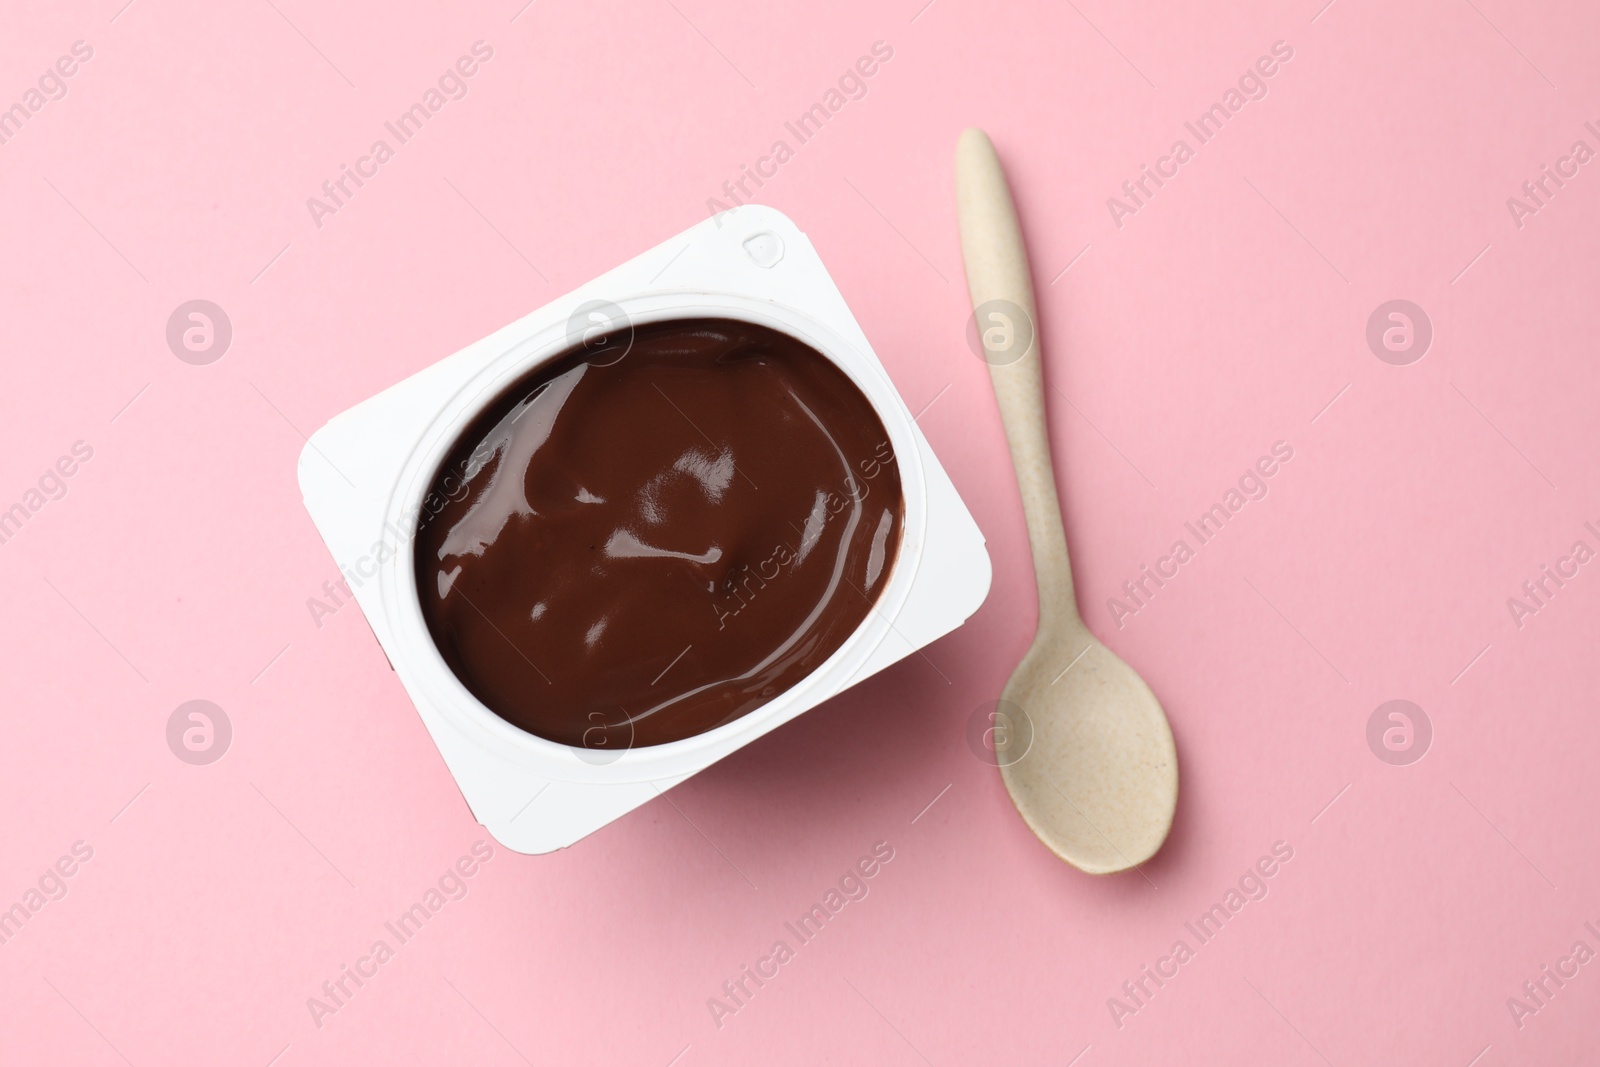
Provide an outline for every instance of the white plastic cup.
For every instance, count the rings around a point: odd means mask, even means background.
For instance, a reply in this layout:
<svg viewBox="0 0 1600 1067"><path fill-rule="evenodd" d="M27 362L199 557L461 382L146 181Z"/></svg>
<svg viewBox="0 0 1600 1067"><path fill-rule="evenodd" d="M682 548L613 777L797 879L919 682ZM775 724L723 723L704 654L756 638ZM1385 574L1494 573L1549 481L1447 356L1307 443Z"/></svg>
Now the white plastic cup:
<svg viewBox="0 0 1600 1067"><path fill-rule="evenodd" d="M748 206L707 221L336 417L310 439L300 458L300 481L307 508L343 571L353 575L356 598L478 819L499 842L516 852L541 853L567 846L714 762L953 629L973 613L987 594L992 569L980 533L806 237L781 212ZM674 319L720 317L754 322L794 336L833 361L865 394L885 426L899 468L904 508L901 547L874 608L832 656L793 686L759 708L715 729L667 744L613 751L574 748L532 735L496 715L467 690L440 655L421 613L412 554L417 522L439 464L474 417L529 371L568 351L591 315L596 324L639 325Z"/></svg>

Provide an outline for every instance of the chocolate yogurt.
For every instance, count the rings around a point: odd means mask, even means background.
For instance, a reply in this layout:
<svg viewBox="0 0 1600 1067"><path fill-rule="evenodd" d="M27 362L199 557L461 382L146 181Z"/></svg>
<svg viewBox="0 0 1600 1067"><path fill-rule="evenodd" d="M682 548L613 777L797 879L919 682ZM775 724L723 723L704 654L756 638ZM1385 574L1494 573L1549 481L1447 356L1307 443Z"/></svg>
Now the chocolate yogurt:
<svg viewBox="0 0 1600 1067"><path fill-rule="evenodd" d="M901 479L884 425L861 390L830 359L790 335L742 320L701 318L664 321L607 334L538 368L505 390L460 435L435 472L415 544L415 569L424 620L443 658L463 685L498 716L537 736L574 747L614 750L686 739L744 716L795 685L839 648L867 617L893 570L903 522Z"/></svg>

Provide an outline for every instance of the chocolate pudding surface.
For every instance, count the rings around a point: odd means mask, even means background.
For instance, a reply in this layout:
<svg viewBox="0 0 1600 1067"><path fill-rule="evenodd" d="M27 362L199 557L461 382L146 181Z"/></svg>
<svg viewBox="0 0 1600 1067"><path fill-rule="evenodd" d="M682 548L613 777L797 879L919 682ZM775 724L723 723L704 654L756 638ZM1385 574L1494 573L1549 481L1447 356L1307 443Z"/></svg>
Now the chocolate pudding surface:
<svg viewBox="0 0 1600 1067"><path fill-rule="evenodd" d="M700 318L665 321L606 333L536 369L503 391L458 437L436 471L420 517L414 557L422 613L439 651L460 682L498 716L539 737L603 754L688 738L744 716L796 684L837 650L867 617L892 572L904 523L901 478L886 430L867 398L841 369L808 345L778 330L738 320Z"/></svg>

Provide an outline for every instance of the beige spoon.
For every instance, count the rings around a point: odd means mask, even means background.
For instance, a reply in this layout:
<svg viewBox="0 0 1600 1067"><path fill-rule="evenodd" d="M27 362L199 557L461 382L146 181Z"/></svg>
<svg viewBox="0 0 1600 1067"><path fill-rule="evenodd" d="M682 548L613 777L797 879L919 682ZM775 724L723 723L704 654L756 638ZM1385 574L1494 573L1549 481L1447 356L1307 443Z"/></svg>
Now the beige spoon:
<svg viewBox="0 0 1600 1067"><path fill-rule="evenodd" d="M962 251L971 299L1017 476L1038 587L1039 614L1036 638L1004 689L993 722L994 752L1012 800L1031 830L1059 857L1088 873L1103 874L1125 870L1153 856L1168 835L1177 799L1178 771L1173 737L1161 706L1142 678L1092 635L1078 612L1049 450L1034 299L1026 253L1006 179L989 138L974 127L962 133L956 155L958 210Z"/></svg>

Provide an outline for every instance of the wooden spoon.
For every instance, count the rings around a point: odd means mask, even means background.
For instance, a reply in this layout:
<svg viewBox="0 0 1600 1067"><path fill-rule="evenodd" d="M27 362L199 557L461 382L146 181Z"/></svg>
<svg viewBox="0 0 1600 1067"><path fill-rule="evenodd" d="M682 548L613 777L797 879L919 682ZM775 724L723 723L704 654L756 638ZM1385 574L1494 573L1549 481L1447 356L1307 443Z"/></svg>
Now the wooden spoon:
<svg viewBox="0 0 1600 1067"><path fill-rule="evenodd" d="M1005 687L993 719L994 753L1012 800L1029 827L1057 856L1088 873L1121 872L1152 857L1168 835L1177 799L1178 771L1173 737L1162 708L1143 679L1091 634L1078 611L1049 449L1035 305L1027 258L1009 188L992 144L982 129L970 128L961 135L956 154L957 197L962 253L979 336L1008 440L1024 510L1038 589L1038 627L1033 643Z"/></svg>

